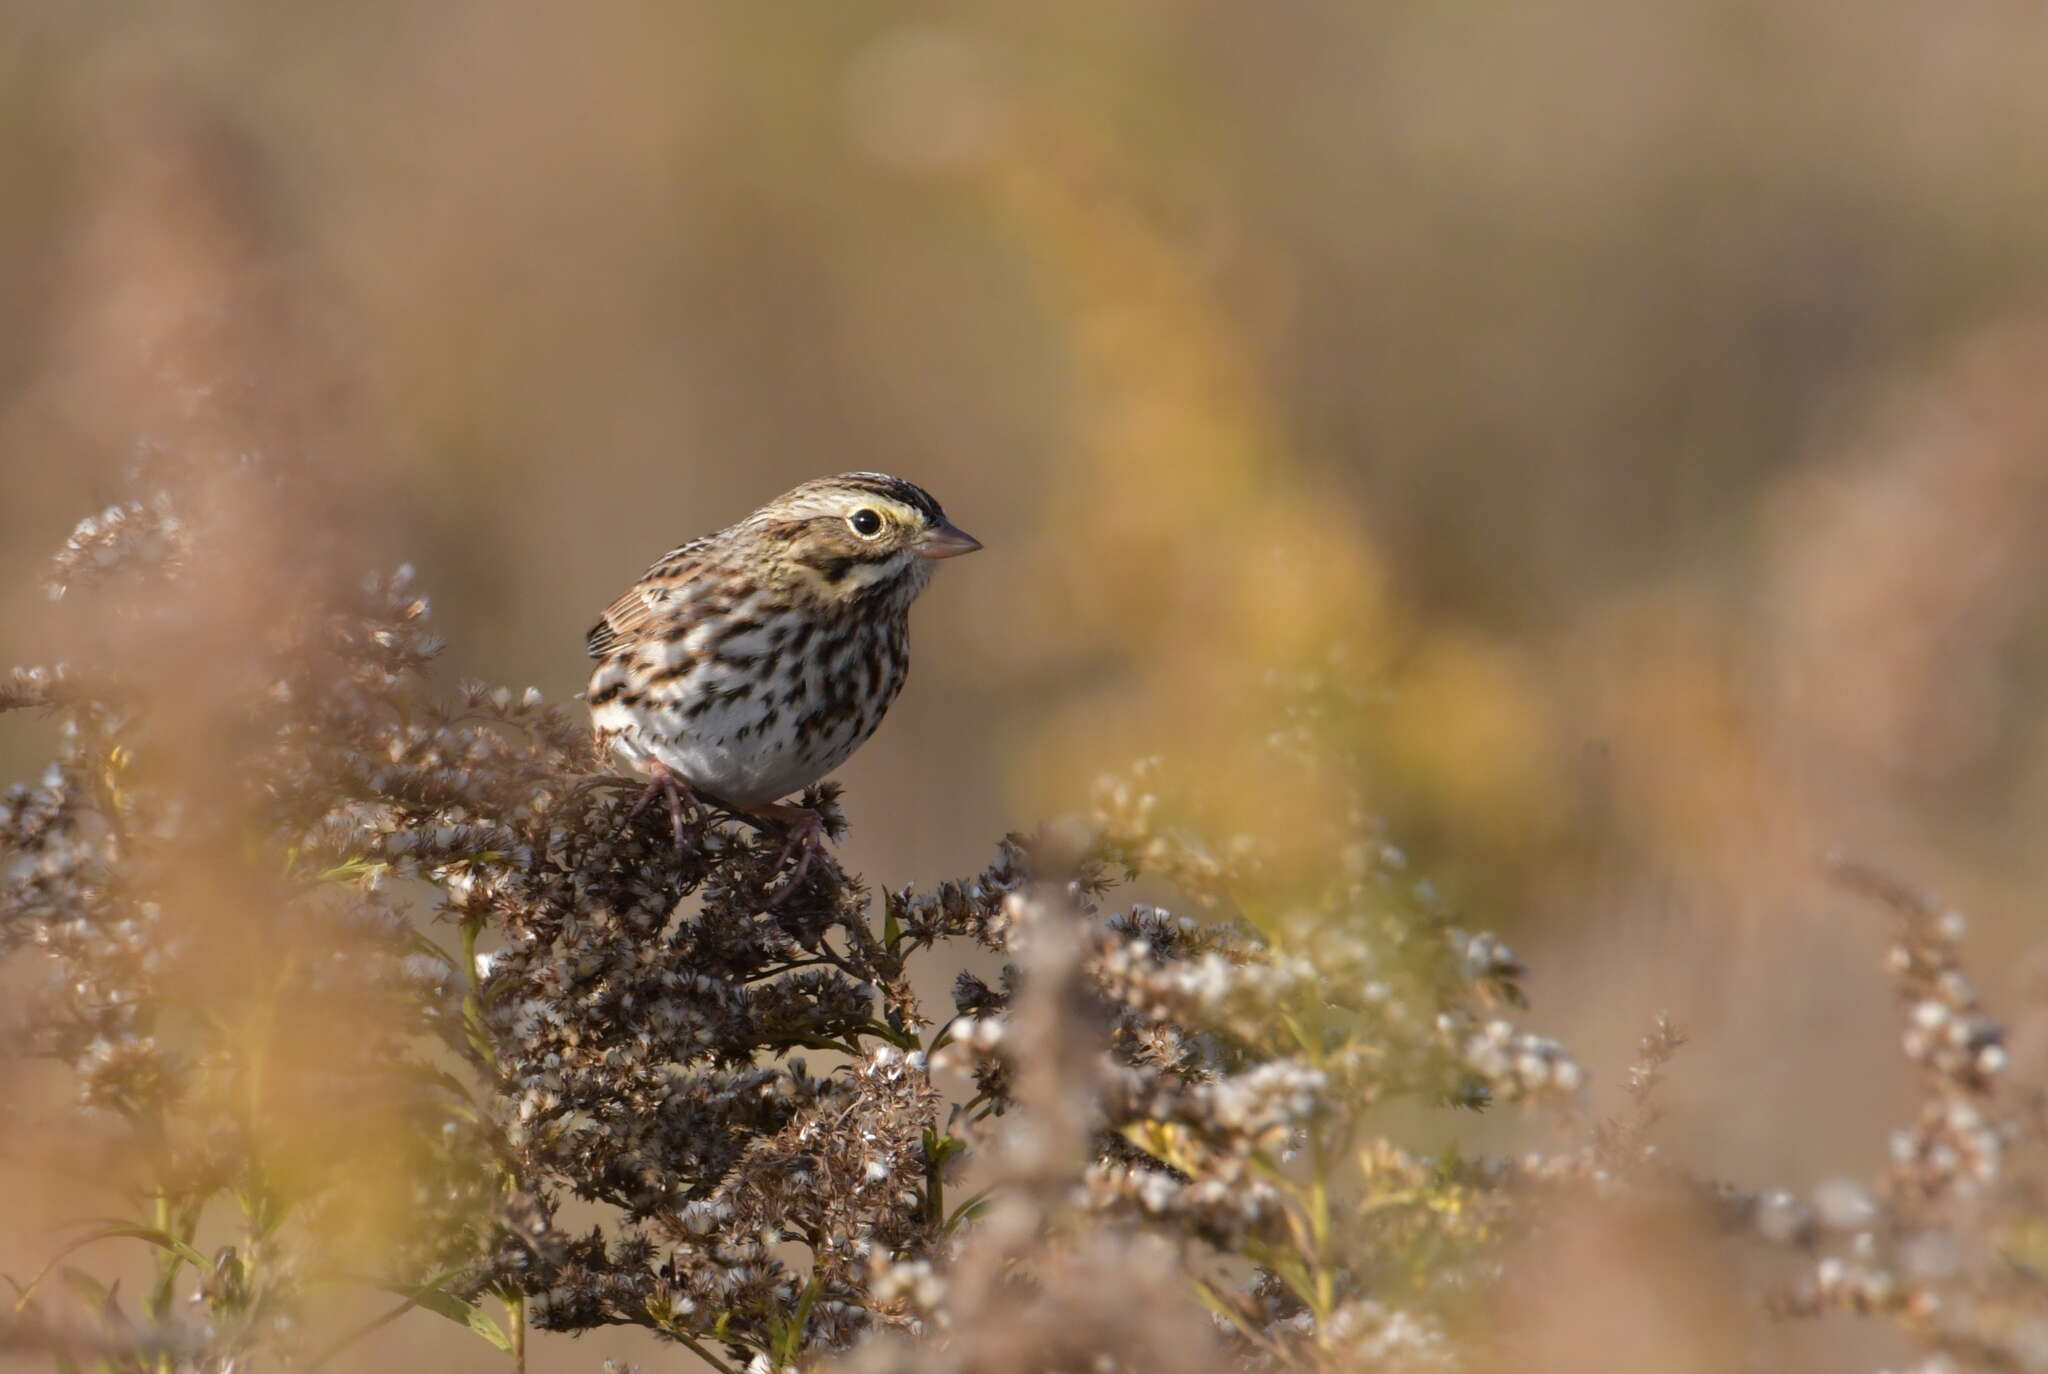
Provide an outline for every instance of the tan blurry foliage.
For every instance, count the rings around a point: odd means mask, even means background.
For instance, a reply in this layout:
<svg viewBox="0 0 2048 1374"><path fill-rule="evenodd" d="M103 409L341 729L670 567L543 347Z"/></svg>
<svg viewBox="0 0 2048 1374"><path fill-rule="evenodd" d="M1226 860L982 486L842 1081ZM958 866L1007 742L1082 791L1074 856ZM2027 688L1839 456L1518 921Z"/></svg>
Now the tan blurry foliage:
<svg viewBox="0 0 2048 1374"><path fill-rule="evenodd" d="M162 532L169 562L144 613L58 617L58 653L99 665L117 681L145 747L109 750L93 786L116 827L175 816L178 842L148 830L113 835L116 852L164 850L150 891L152 934L128 930L150 1003L141 1041L180 1065L189 1110L92 1139L49 1117L65 1104L40 1077L18 1100L6 1169L14 1187L53 1209L0 1237L0 1267L23 1278L38 1271L51 1243L41 1224L73 1226L91 1215L138 1215L165 1233L184 1233L183 1199L223 1186L239 1201L245 1231L213 1220L197 1243L238 1234L248 1273L280 1260L278 1225L289 1215L333 1264L367 1273L378 1267L415 1209L421 1139L411 1091L370 1062L378 1047L417 1028L404 998L333 996L329 972L386 955L337 935L320 898L255 847L260 822L246 780L263 732L245 704L275 692L309 631L306 608L322 604L379 545L362 493L346 481L349 455L374 442L347 402L347 377L323 335L322 292L281 246L267 184L242 133L201 100L142 78L114 85L86 129L80 231L70 242L58 291L59 337L9 419L43 430L50 457L113 468L132 455L144 502L73 538L65 595L90 602L96 580L123 575L113 549L117 527L155 521L151 481L189 492L188 515ZM194 550L211 574L197 592L180 584ZM111 1046L102 1067L110 1083L131 1071ZM145 1054L132 1072L158 1072Z"/></svg>
<svg viewBox="0 0 2048 1374"><path fill-rule="evenodd" d="M2048 327L2037 317L1993 324L1889 389L1880 402L1774 495L1767 509L1770 565L1781 593L1767 610L1766 634L1787 737L1836 768L1881 788L1923 788L1954 795L2003 766L1997 756L2032 732L2022 716L2028 701L2014 690L2039 676L2039 655L2030 647L2048 611L2041 589L2048 566L2048 412L2039 383L2048 360Z"/></svg>
<svg viewBox="0 0 2048 1374"><path fill-rule="evenodd" d="M1551 839L1562 813L1542 802L1558 785L1539 689L1509 646L1472 630L1427 625L1404 613L1385 560L1357 511L1308 475L1226 285L1229 265L1158 222L1142 203L1129 150L1069 122L1049 117L1014 139L990 175L995 203L1026 251L1070 357L1074 411L1072 444L1047 465L1054 515L1019 567L1014 600L1026 628L1019 646L1049 647L1089 685L1048 714L1020 761L1030 797L1056 797L1101 763L1105 740L1132 751L1164 750L1220 786L1220 827L1262 831L1308 833L1354 779L1333 777L1329 793L1304 792L1298 774L1271 765L1269 691L1276 673L1324 672L1385 699L1346 725L1378 769L1380 788L1463 841L1500 854Z"/></svg>
<svg viewBox="0 0 2048 1374"><path fill-rule="evenodd" d="M2048 413L2035 382L2042 355L2040 323L2025 317L1990 325L1921 365L1891 374L1816 436L1807 460L1761 491L1750 523L1757 561L1740 580L1687 567L1594 603L1543 654L1573 729L1601 746L1580 779L1593 829L1631 862L1713 892L1739 871L1752 888L1745 907L1766 916L1756 879L1780 891L1808 884L1827 850L1946 846L1952 856L2024 849L2022 814L1991 800L2037 796L2044 762L2034 712L2041 678L2037 642L2048 615L2040 590L2048 548L2048 466L2039 455Z"/></svg>

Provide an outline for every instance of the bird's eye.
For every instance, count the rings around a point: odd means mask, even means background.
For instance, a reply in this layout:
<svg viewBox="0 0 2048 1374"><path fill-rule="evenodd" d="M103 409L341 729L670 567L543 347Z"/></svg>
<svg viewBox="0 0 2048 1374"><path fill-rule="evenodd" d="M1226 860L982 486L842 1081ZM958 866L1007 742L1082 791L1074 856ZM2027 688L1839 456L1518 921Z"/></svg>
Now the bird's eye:
<svg viewBox="0 0 2048 1374"><path fill-rule="evenodd" d="M854 512L849 518L849 524L855 533L864 538L873 538L881 533L883 526L883 519L874 509L863 508Z"/></svg>

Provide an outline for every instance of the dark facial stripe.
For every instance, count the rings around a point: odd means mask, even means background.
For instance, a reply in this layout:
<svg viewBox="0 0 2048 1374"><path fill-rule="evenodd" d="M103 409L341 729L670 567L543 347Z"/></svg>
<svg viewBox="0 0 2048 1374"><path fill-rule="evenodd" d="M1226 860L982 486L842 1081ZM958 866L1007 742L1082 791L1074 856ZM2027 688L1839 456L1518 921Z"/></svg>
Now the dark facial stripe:
<svg viewBox="0 0 2048 1374"><path fill-rule="evenodd" d="M851 473L832 480L843 486L871 492L894 500L917 510L930 521L936 523L944 520L943 513L937 502L921 488L910 482L886 474L866 473Z"/></svg>
<svg viewBox="0 0 2048 1374"><path fill-rule="evenodd" d="M875 549L848 554L817 552L798 558L800 563L820 573L828 585L836 585L843 581L855 565L877 565L887 563L897 556L892 550ZM832 522L837 517L819 517Z"/></svg>

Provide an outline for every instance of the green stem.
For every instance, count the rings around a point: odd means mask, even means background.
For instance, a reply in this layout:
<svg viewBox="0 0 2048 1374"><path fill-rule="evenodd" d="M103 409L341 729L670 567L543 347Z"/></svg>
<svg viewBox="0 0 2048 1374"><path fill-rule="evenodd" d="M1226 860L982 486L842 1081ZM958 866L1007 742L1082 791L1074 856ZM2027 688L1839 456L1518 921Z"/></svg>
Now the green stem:
<svg viewBox="0 0 2048 1374"><path fill-rule="evenodd" d="M160 1328L167 1322L180 1258L173 1250L166 1249L159 1252L159 1275L148 1306L151 1317ZM159 1188L155 1195L153 1224L159 1232L170 1235L171 1209L167 1190ZM168 1351L159 1351L154 1361L158 1374L171 1374L173 1366Z"/></svg>
<svg viewBox="0 0 2048 1374"><path fill-rule="evenodd" d="M931 1041L926 1047L927 1054L935 1054L949 1043L952 1029L961 1016L956 1012L941 1025Z"/></svg>
<svg viewBox="0 0 2048 1374"><path fill-rule="evenodd" d="M737 1374L733 1367L710 1352L702 1342L688 1334L677 1330L670 1330L677 1339L720 1374Z"/></svg>
<svg viewBox="0 0 2048 1374"><path fill-rule="evenodd" d="M473 1049L486 1064L495 1069L497 1065L495 1049L485 1028L481 987L477 972L477 941L482 922L480 917L471 916L464 919L461 925L463 973L466 991L462 1005L466 1032Z"/></svg>
<svg viewBox="0 0 2048 1374"><path fill-rule="evenodd" d="M822 1288L822 1274L814 1267L812 1274L801 1297L796 1313L789 1327L784 1349L780 1357L783 1363L792 1363L802 1346L809 1313Z"/></svg>
<svg viewBox="0 0 2048 1374"><path fill-rule="evenodd" d="M922 1046L916 1034L906 1029L899 1029L870 1018L863 1028L865 1032L887 1041L894 1046L907 1052L920 1050Z"/></svg>
<svg viewBox="0 0 2048 1374"><path fill-rule="evenodd" d="M463 1003L465 1026L473 1047L484 1063L494 1070L499 1065L494 1046L484 1024L481 986L477 969L477 942L482 922L480 917L472 916L464 919L461 925L463 971L466 991ZM522 1291L500 1297L505 1308L515 1372L525 1374L527 1338L527 1297ZM515 1183L509 1172L504 1179L505 1189L510 1192Z"/></svg>
<svg viewBox="0 0 2048 1374"><path fill-rule="evenodd" d="M1318 1337L1322 1337L1325 1325L1334 1309L1334 1281L1330 1262L1331 1212L1327 1165L1321 1132L1312 1124L1307 1131L1312 1168L1309 1198L1310 1222L1317 1307Z"/></svg>

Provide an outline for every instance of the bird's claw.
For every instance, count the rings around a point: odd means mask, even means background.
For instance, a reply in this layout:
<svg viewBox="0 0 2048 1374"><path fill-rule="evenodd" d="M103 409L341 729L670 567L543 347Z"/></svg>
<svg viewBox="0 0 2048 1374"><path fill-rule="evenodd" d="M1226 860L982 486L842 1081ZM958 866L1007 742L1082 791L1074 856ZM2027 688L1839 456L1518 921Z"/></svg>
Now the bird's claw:
<svg viewBox="0 0 2048 1374"><path fill-rule="evenodd" d="M805 808L790 806L776 808L776 812L787 819L789 828L772 866L776 870L794 856L796 863L786 878L764 900L764 909L773 909L798 888L819 856L827 853L827 836L824 823L818 812Z"/></svg>
<svg viewBox="0 0 2048 1374"><path fill-rule="evenodd" d="M679 852L684 848L687 831L687 817L693 816L702 821L703 803L689 784L671 769L656 763L650 768L648 784L628 812L621 829L630 827L658 797L664 801L670 818L674 842Z"/></svg>

